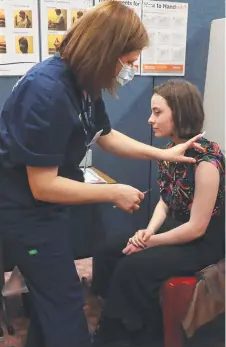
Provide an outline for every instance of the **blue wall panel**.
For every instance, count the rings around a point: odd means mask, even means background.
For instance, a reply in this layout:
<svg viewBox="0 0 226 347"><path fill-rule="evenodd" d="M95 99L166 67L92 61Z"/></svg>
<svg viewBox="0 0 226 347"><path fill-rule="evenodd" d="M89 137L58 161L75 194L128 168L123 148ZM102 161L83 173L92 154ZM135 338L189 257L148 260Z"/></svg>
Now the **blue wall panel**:
<svg viewBox="0 0 226 347"><path fill-rule="evenodd" d="M104 97L113 128L140 141L150 144L151 142L151 128L147 122L150 115L150 98L152 93L153 79L149 77L145 78L140 76L135 78L135 80L126 86L118 90L119 99L114 99L106 95ZM149 187L150 165L150 161L133 160L116 157L103 152L96 146L93 152L93 161L96 166L116 179L120 183L130 184L145 192ZM148 220L149 200L147 196L141 206L141 210L132 216L122 215L123 223L128 219L133 222L132 223L133 228L144 227Z"/></svg>
<svg viewBox="0 0 226 347"><path fill-rule="evenodd" d="M11 77L0 77L0 110L1 110L4 103L6 99L10 93L15 83L17 82L18 78L19 77L13 77L9 76Z"/></svg>

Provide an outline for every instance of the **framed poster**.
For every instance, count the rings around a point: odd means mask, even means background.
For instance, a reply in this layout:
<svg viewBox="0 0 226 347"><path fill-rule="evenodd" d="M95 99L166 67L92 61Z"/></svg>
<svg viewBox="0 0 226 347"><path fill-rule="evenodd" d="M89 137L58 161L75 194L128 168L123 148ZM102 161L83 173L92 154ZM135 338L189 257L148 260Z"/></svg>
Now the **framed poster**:
<svg viewBox="0 0 226 347"><path fill-rule="evenodd" d="M39 42L38 4L36 0L0 0L0 75L5 76L3 75L19 76L23 75L33 66L40 61Z"/></svg>
<svg viewBox="0 0 226 347"><path fill-rule="evenodd" d="M150 39L150 46L141 53L141 75L158 75L179 76L183 76L185 72L186 49L187 35L188 7L188 3L181 3L161 1L144 0L143 3L142 19L148 31Z"/></svg>
<svg viewBox="0 0 226 347"><path fill-rule="evenodd" d="M93 0L57 0L53 1L45 0L41 0L40 4L41 12L41 37L42 59L43 60L55 54L66 32L74 23L76 21L83 16L87 9L93 6Z"/></svg>

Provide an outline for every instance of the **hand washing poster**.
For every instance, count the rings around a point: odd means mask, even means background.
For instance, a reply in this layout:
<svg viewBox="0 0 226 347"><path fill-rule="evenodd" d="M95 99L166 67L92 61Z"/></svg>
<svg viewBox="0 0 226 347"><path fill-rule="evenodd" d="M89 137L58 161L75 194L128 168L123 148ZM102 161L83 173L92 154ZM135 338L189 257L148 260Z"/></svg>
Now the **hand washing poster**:
<svg viewBox="0 0 226 347"><path fill-rule="evenodd" d="M42 60L43 60L53 55L57 52L59 46L64 36L66 31L72 27L74 23L82 17L87 10L89 8L93 6L93 0L41 0L41 20L42 56Z"/></svg>
<svg viewBox="0 0 226 347"><path fill-rule="evenodd" d="M23 75L40 60L39 51L39 34L38 11L38 5L36 0L0 0L0 75L4 76L5 75L18 76Z"/></svg>
<svg viewBox="0 0 226 347"><path fill-rule="evenodd" d="M143 4L142 19L148 31L150 39L150 46L143 51L141 55L141 75L155 75L178 76L183 76L185 73L186 47L187 35L188 7L188 3L180 3L160 1L143 0Z"/></svg>
<svg viewBox="0 0 226 347"><path fill-rule="evenodd" d="M40 15L38 12L38 0L0 0L0 75L23 75L33 66L39 61L40 43L41 47L41 59L43 60L55 54L67 30L72 27L75 22L81 18L90 7L106 0L40 0ZM146 76L152 75L181 76L185 75L186 45L187 37L188 3L182 3L162 1L142 0L117 0L134 9L145 25L149 34L150 40L150 46L144 49L140 58L135 64L137 68L137 73ZM39 24L41 29L41 37L39 34Z"/></svg>

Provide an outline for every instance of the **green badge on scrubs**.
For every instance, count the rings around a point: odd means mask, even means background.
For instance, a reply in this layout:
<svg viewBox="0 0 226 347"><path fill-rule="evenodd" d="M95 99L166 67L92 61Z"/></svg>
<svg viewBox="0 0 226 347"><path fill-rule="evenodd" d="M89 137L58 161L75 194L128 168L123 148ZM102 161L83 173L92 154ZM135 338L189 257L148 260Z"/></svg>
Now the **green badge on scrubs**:
<svg viewBox="0 0 226 347"><path fill-rule="evenodd" d="M36 249L32 249L34 250L30 250L29 253L28 251L29 255L34 255L38 254L38 251Z"/></svg>

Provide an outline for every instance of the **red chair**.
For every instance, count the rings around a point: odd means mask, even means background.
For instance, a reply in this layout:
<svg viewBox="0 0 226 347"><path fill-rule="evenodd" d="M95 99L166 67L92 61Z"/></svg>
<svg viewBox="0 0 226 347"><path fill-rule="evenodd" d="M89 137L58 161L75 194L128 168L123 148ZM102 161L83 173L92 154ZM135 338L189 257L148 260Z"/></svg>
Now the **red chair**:
<svg viewBox="0 0 226 347"><path fill-rule="evenodd" d="M164 347L183 347L183 343L184 339L182 327L182 321L185 316L187 309L195 287L196 283L196 277L176 277L168 280L163 284L160 292L162 307L163 316L164 334Z"/></svg>

